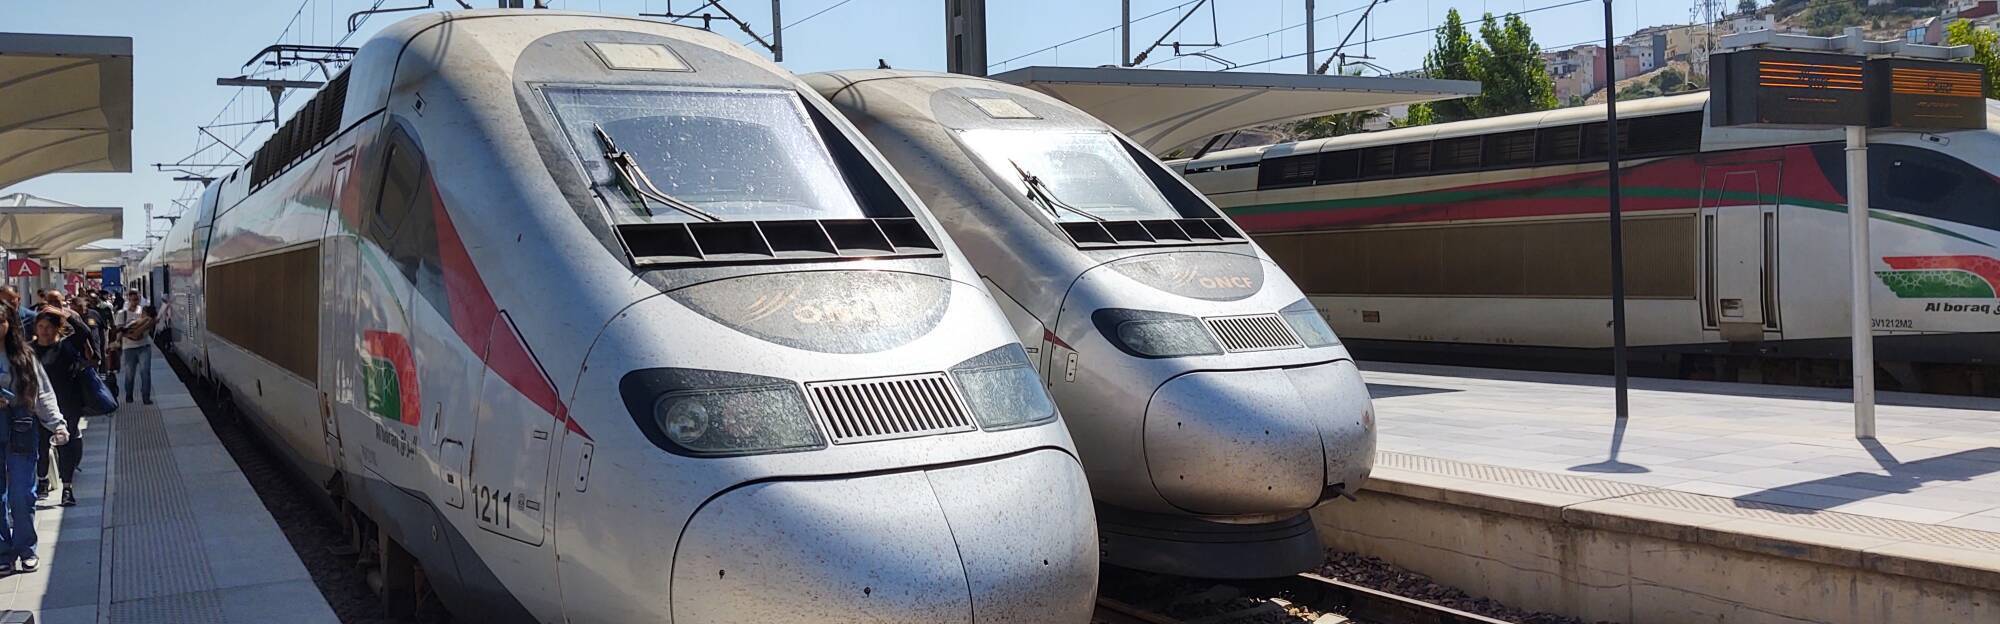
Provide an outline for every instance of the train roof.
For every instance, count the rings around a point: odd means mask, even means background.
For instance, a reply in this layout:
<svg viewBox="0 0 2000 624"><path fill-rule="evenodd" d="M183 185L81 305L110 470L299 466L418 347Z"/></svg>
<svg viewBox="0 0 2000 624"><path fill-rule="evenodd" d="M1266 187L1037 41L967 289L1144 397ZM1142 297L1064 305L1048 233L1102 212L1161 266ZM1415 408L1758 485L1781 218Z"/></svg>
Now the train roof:
<svg viewBox="0 0 2000 624"><path fill-rule="evenodd" d="M1088 113L1131 137L1145 149L1156 153L1229 131L1332 113L1370 109L1479 95L1480 85L1475 81L1417 78L1144 69L1113 67L1027 67L991 76L995 80L1020 85L1056 98Z"/></svg>
<svg viewBox="0 0 2000 624"><path fill-rule="evenodd" d="M1605 105L1597 104L1527 113L1354 134L1297 142L1239 148L1208 153L1199 158L1201 162L1251 160L1267 155L1292 154L1477 135L1483 135L1553 126L1563 126L1602 120L1605 115ZM1693 93L1644 99L1618 103L1621 119L1703 110L1709 98L1707 90Z"/></svg>

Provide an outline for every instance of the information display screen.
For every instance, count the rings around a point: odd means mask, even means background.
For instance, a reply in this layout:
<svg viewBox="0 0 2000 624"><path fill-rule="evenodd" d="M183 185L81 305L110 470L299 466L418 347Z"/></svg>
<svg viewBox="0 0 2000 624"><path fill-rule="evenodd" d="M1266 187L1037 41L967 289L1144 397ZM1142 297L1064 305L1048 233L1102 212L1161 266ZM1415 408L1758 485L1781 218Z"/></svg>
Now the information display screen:
<svg viewBox="0 0 2000 624"><path fill-rule="evenodd" d="M1871 98L1871 126L1886 128L1946 130L1953 129L1985 129L1987 119L1984 95L1987 78L1977 65L1959 62L1888 58L1868 60L1867 88Z"/></svg>
<svg viewBox="0 0 2000 624"><path fill-rule="evenodd" d="M1869 120L1869 100L1864 77L1864 58L1850 55L1753 49L1712 55L1710 60L1715 102L1711 107L1712 124L1719 127L1756 124L1838 126L1867 124Z"/></svg>

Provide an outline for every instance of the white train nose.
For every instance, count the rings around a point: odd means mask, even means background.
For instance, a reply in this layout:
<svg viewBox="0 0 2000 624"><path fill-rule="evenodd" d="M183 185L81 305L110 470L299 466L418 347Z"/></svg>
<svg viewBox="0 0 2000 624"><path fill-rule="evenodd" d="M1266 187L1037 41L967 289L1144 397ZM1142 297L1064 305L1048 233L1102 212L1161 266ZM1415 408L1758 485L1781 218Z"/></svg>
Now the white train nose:
<svg viewBox="0 0 2000 624"><path fill-rule="evenodd" d="M1208 515L1261 515L1309 509L1329 495L1328 486L1342 484L1351 492L1372 466L1372 429L1364 424L1363 413L1370 408L1366 392L1352 363L1340 361L1301 368L1195 372L1176 377L1157 389L1148 407L1145 425L1146 464L1157 489L1169 503L1191 512ZM1369 439L1366 450L1356 450L1357 436Z"/></svg>
<svg viewBox="0 0 2000 624"><path fill-rule="evenodd" d="M855 622L911 623L970 622L975 612L979 622L1085 622L1092 608L1098 564L1093 512L1082 470L1072 456L1052 449L1012 457L946 468L827 480L762 482L740 487L704 505L681 537L672 572L673 621L680 623Z"/></svg>

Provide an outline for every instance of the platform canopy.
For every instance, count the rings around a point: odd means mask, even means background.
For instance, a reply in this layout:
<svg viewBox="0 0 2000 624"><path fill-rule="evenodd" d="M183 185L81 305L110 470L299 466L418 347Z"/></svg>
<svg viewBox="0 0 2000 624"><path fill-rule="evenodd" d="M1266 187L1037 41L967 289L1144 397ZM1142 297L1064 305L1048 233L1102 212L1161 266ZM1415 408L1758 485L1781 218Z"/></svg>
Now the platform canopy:
<svg viewBox="0 0 2000 624"><path fill-rule="evenodd" d="M1480 91L1478 82L1421 78L1341 76L1238 72L1163 70L1104 67L1063 67L1035 66L1009 71L990 78L1030 88L1067 102L1119 129L1150 151L1157 153L1230 131L1327 114L1372 109L1477 95Z"/></svg>
<svg viewBox="0 0 2000 624"><path fill-rule="evenodd" d="M59 266L66 271L84 271L97 269L111 261L119 259L122 252L119 248L95 245L87 245L75 249L59 257Z"/></svg>
<svg viewBox="0 0 2000 624"><path fill-rule="evenodd" d="M24 193L0 196L0 246L12 255L46 259L62 258L88 243L122 236L123 209L119 207L88 207L56 201Z"/></svg>
<svg viewBox="0 0 2000 624"><path fill-rule="evenodd" d="M0 189L46 174L62 172L131 172L132 84L132 38L124 37L0 33Z"/></svg>

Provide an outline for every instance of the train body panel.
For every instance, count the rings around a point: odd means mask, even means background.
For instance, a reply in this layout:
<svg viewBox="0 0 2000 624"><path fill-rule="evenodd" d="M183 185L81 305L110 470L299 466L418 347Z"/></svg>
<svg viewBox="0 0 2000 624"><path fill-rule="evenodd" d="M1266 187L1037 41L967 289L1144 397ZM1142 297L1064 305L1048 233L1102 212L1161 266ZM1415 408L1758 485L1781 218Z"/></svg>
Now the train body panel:
<svg viewBox="0 0 2000 624"><path fill-rule="evenodd" d="M914 195L859 135L791 75L710 33L638 19L504 9L422 15L387 27L243 169L210 188L213 235L171 241L147 261L187 272L188 331L174 353L197 366L299 470L412 556L457 616L508 621L759 621L736 596L767 592L817 597L826 611L894 622L970 618L966 606L1038 594L1052 619L1086 619L1097 568L1090 508L1069 434L985 287ZM802 578L757 569L761 562L799 554L741 535L725 501L759 486L783 500L839 500L846 508L761 507L759 521L778 528L839 525L876 536L816 546L818 554L865 563L885 539L949 554L951 571L852 569ZM698 184L731 173L659 143L664 127L687 132L735 131L749 149L784 147L791 162L720 159L721 164L777 167L738 175L774 185L763 191ZM1038 514L974 518L962 472L1033 482L994 502ZM669 572L684 548L723 545L729 564L687 577L702 589L679 593ZM985 551L964 548L975 536L916 532L886 522L917 516L992 531ZM642 175L707 209L743 217L712 221L635 189ZM678 232L699 242L691 258L651 259ZM747 231L772 247L718 254ZM840 495L844 486L888 504L865 509ZM712 506L725 526L703 529L698 511ZM909 601L870 601L864 590Z"/></svg>
<svg viewBox="0 0 2000 624"><path fill-rule="evenodd" d="M1591 111L1563 110L1440 125L1435 131L1398 130L1223 152L1174 164L1183 175L1243 224L1308 293L1340 334L1380 353L1446 353L1430 347L1601 349L1610 347L1602 121L1591 124ZM1706 127L1706 93L1648 100L1620 117L1627 144L1623 172L1630 344L1657 353L1826 356L1819 343L1846 336L1849 289L1845 170L1838 131ZM1964 334L1969 341L1993 341L2000 333L1994 293L2000 284L2000 221L1992 207L2000 191L2000 136L1990 131L1879 133L1871 139L1871 304L1876 335L1905 363L1986 366L1992 359L1928 347L1924 335Z"/></svg>
<svg viewBox="0 0 2000 624"><path fill-rule="evenodd" d="M1038 346L1041 376L1062 409L1097 500L1107 562L1184 575L1253 577L1290 574L1318 562L1318 543L1303 512L1363 483L1372 465L1371 403L1347 354L1288 277L1201 196L1123 136L1081 111L1033 91L983 79L943 74L877 70L814 74L805 78L866 133L911 182L971 260L1023 342Z"/></svg>

